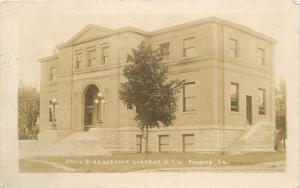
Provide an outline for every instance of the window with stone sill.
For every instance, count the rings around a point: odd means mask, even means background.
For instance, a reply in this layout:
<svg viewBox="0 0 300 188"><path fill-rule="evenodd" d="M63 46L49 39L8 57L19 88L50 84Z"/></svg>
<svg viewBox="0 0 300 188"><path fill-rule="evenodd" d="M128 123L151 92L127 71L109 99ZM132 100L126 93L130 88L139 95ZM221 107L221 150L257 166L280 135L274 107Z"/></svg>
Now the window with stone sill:
<svg viewBox="0 0 300 188"><path fill-rule="evenodd" d="M265 93L265 89L260 89L262 88L258 89L258 114L261 115L265 115L266 113L266 106Z"/></svg>
<svg viewBox="0 0 300 188"><path fill-rule="evenodd" d="M53 81L56 80L57 68L55 67L51 67L49 71L49 81Z"/></svg>
<svg viewBox="0 0 300 188"><path fill-rule="evenodd" d="M109 59L109 47L107 46L103 46L102 49L102 59L101 64L105 64L108 63Z"/></svg>
<svg viewBox="0 0 300 188"><path fill-rule="evenodd" d="M232 83L230 84L230 88L231 104L231 111L236 112L240 111L239 110L239 85L236 83Z"/></svg>
<svg viewBox="0 0 300 188"><path fill-rule="evenodd" d="M257 63L260 65L265 65L266 64L265 59L265 50L261 48L258 48L257 51Z"/></svg>
<svg viewBox="0 0 300 188"><path fill-rule="evenodd" d="M239 52L239 43L237 39L231 38L230 37L229 44L229 55L230 57L234 57L236 58L240 55L238 54Z"/></svg>
<svg viewBox="0 0 300 188"><path fill-rule="evenodd" d="M193 37L185 39L183 41L183 57L193 57L197 55L196 49L196 45L195 38Z"/></svg>
<svg viewBox="0 0 300 188"><path fill-rule="evenodd" d="M160 44L160 49L161 55L164 61L165 60L169 60L169 54L170 56L169 48L170 44L168 43L163 43L165 44Z"/></svg>
<svg viewBox="0 0 300 188"><path fill-rule="evenodd" d="M189 152L193 151L194 143L194 134L184 134L183 137L183 152Z"/></svg>
<svg viewBox="0 0 300 188"><path fill-rule="evenodd" d="M87 51L87 67L95 66L96 64L96 49L94 48L90 49Z"/></svg>
<svg viewBox="0 0 300 188"><path fill-rule="evenodd" d="M169 135L159 135L159 152L167 152L169 147Z"/></svg>
<svg viewBox="0 0 300 188"><path fill-rule="evenodd" d="M75 69L77 69L81 68L82 64L82 51L80 50L78 51L76 51L75 54Z"/></svg>
<svg viewBox="0 0 300 188"><path fill-rule="evenodd" d="M195 106L196 100L195 102L196 97L195 96L195 82L186 82L185 84L184 82L183 93L183 112L188 112L195 111L196 109L196 104Z"/></svg>
<svg viewBox="0 0 300 188"><path fill-rule="evenodd" d="M137 135L136 138L136 145L137 153L141 153L142 151L142 135Z"/></svg>

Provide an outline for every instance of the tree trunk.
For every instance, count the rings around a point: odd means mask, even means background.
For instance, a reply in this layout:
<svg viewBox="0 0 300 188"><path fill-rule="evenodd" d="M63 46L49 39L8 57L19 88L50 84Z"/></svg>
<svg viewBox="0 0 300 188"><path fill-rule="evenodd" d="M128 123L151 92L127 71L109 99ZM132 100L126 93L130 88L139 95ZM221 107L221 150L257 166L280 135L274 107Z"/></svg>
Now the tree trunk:
<svg viewBox="0 0 300 188"><path fill-rule="evenodd" d="M148 125L146 125L146 145L145 149L146 159L148 159Z"/></svg>

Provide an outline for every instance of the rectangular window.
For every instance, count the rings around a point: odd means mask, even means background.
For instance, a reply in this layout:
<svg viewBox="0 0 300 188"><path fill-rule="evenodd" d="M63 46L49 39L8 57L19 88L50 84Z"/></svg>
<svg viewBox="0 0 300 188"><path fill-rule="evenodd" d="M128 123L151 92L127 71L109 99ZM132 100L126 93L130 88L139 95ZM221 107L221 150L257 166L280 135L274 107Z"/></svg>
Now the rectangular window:
<svg viewBox="0 0 300 188"><path fill-rule="evenodd" d="M183 92L183 110L184 112L191 111L195 111L196 108L194 107L196 106L195 103L196 103L195 98L195 82L186 82L188 83L184 83Z"/></svg>
<svg viewBox="0 0 300 188"><path fill-rule="evenodd" d="M258 48L257 51L257 60L258 64L263 65L265 65L265 50L261 48Z"/></svg>
<svg viewBox="0 0 300 188"><path fill-rule="evenodd" d="M238 46L239 48L238 44L238 40L231 38L230 37L229 46L229 53L230 57L238 57Z"/></svg>
<svg viewBox="0 0 300 188"><path fill-rule="evenodd" d="M163 59L164 60L168 60L169 58L169 53L170 55L169 49L169 45L170 47L169 43L163 43L165 44L161 44L160 47L161 55Z"/></svg>
<svg viewBox="0 0 300 188"><path fill-rule="evenodd" d="M194 143L194 134L184 134L183 137L183 152L189 152L193 151Z"/></svg>
<svg viewBox="0 0 300 188"><path fill-rule="evenodd" d="M159 152L164 152L168 151L169 143L169 135L159 135Z"/></svg>
<svg viewBox="0 0 300 188"><path fill-rule="evenodd" d="M136 138L136 145L137 153L141 153L142 151L142 136L141 135L137 135Z"/></svg>
<svg viewBox="0 0 300 188"><path fill-rule="evenodd" d="M183 56L186 57L193 57L197 55L196 50L195 43L195 39L194 37L192 38L184 39L183 42Z"/></svg>
<svg viewBox="0 0 300 188"><path fill-rule="evenodd" d="M258 89L258 95L259 93L258 100L258 111L260 115L265 115L266 111L265 96L265 89Z"/></svg>
<svg viewBox="0 0 300 188"><path fill-rule="evenodd" d="M239 85L235 83L231 83L230 88L231 104L231 111L233 111L238 112L239 110Z"/></svg>
<svg viewBox="0 0 300 188"><path fill-rule="evenodd" d="M51 67L49 71L49 80L51 81L56 80L56 74L57 68L55 67Z"/></svg>
<svg viewBox="0 0 300 188"><path fill-rule="evenodd" d="M96 49L89 49L87 53L87 67L90 67L96 65Z"/></svg>
<svg viewBox="0 0 300 188"><path fill-rule="evenodd" d="M102 49L102 62L101 63L103 64L108 63L108 62L109 58L108 60L109 56L109 47L107 46L103 46Z"/></svg>
<svg viewBox="0 0 300 188"><path fill-rule="evenodd" d="M82 54L81 49L80 51L76 51L75 54L75 69L79 69L81 67L82 61Z"/></svg>

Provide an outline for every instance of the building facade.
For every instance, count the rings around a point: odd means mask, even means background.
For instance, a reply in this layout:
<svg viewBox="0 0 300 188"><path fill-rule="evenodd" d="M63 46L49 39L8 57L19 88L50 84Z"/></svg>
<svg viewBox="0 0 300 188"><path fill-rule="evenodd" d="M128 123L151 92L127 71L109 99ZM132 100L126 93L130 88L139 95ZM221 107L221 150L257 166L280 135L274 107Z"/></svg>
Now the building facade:
<svg viewBox="0 0 300 188"><path fill-rule="evenodd" d="M274 78L273 51L274 39L237 24L213 17L201 20L150 32L130 27L113 30L93 25L87 26L67 42L57 47L59 53L41 59L40 110L40 127L39 142L50 143L72 146L78 152L97 145L110 152L139 152L144 151L144 139L134 119L134 112L127 109L118 96L118 90L121 83L126 81L122 73L126 62L127 55L143 41L150 43L153 48L160 48L163 58L162 63L169 65L169 79L186 79L183 90L178 97L178 110L176 114L176 121L172 127L162 127L150 130L149 141L149 151L156 152L206 152L229 151L273 151L274 141L275 114L274 105Z"/></svg>

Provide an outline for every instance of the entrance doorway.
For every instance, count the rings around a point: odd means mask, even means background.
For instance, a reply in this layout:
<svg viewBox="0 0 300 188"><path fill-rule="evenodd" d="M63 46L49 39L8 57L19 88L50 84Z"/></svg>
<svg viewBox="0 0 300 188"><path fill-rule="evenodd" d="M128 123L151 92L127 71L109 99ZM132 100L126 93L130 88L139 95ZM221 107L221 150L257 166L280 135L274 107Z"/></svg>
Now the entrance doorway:
<svg viewBox="0 0 300 188"><path fill-rule="evenodd" d="M84 98L84 131L88 131L90 127L95 127L97 119L98 113L98 107L96 102L95 104L95 99L96 99L99 92L98 88L94 85L91 85L87 87Z"/></svg>
<svg viewBox="0 0 300 188"><path fill-rule="evenodd" d="M252 125L252 96L247 95L246 98L246 113L247 123L248 125Z"/></svg>

